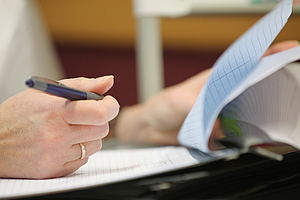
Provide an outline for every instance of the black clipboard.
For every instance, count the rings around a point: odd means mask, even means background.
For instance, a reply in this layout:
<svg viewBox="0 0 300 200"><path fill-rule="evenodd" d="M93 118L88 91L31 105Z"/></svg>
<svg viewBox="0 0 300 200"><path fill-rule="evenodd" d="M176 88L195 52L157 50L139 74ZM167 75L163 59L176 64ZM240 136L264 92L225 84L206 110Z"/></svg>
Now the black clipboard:
<svg viewBox="0 0 300 200"><path fill-rule="evenodd" d="M87 199L115 200L119 199L132 200L166 200L189 199L246 199L299 199L296 194L300 193L300 154L298 150L284 155L284 159L280 162L251 152L243 154L238 159L228 160L219 160L203 165L196 166L175 171L124 182L117 183L109 185L74 191L29 198L26 199Z"/></svg>

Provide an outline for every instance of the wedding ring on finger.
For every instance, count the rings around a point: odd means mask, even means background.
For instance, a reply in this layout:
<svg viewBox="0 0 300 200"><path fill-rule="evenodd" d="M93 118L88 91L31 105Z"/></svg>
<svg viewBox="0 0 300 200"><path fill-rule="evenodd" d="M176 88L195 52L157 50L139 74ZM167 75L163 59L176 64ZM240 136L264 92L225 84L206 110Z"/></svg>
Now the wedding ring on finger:
<svg viewBox="0 0 300 200"><path fill-rule="evenodd" d="M84 158L86 153L86 149L84 145L82 144L84 143L79 143L81 150L81 155L80 159L83 159Z"/></svg>

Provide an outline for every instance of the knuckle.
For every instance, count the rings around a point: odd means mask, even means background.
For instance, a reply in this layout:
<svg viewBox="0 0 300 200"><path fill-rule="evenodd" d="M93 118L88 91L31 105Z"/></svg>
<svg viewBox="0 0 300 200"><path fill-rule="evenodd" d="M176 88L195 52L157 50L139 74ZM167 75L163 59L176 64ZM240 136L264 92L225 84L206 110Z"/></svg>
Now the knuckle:
<svg viewBox="0 0 300 200"><path fill-rule="evenodd" d="M53 101L44 109L46 109L43 116L46 122L47 121L51 126L61 124L61 118L63 115L61 107L61 102L63 101Z"/></svg>

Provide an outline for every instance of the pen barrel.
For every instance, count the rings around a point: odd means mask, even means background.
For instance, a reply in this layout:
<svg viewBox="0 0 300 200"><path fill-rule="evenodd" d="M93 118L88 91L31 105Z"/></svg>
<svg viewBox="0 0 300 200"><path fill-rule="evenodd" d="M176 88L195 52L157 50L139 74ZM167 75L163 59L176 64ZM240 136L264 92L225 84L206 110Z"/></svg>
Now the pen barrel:
<svg viewBox="0 0 300 200"><path fill-rule="evenodd" d="M76 100L85 100L87 99L87 95L86 92L71 88L67 87L66 87L62 85L58 88L51 84L47 84L47 88L46 88L45 92L56 95L61 97L66 98L73 101Z"/></svg>
<svg viewBox="0 0 300 200"><path fill-rule="evenodd" d="M76 100L101 100L105 97L104 96L91 92L68 87L58 82L48 79L40 77L36 77L32 76L34 77L29 77L26 81L26 85L29 87L40 90L47 93L51 94L68 99L73 101Z"/></svg>

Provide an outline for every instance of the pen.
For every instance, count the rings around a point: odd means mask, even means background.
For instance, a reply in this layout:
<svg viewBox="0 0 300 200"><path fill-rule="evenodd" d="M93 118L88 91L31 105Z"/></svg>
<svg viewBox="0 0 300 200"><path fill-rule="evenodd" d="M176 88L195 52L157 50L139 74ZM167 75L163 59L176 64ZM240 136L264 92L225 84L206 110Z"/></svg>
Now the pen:
<svg viewBox="0 0 300 200"><path fill-rule="evenodd" d="M48 79L40 77L32 76L31 76L27 78L25 83L28 87L32 88L51 94L68 99L73 101L76 100L100 100L104 98L104 96L94 93L87 91L80 90L68 87L58 82Z"/></svg>

